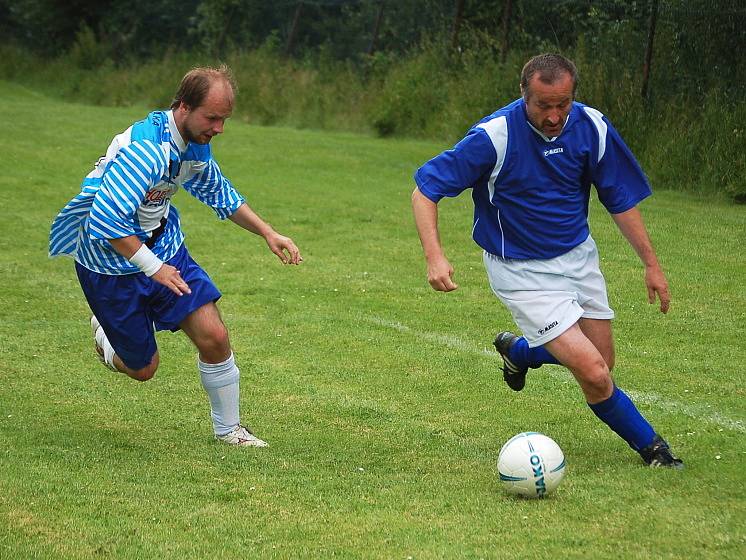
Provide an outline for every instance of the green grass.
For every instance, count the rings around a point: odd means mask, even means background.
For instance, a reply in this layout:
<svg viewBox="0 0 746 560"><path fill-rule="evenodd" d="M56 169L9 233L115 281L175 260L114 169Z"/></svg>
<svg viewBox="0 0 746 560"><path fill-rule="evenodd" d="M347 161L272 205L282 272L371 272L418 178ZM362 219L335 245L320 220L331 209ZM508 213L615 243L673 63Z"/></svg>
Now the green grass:
<svg viewBox="0 0 746 560"><path fill-rule="evenodd" d="M6 164L0 186L0 310L0 558L531 558L743 558L746 554L744 327L746 320L746 213L722 200L659 191L642 208L672 286L674 301L668 317L646 303L640 263L596 202L590 216L617 316L617 383L638 397L639 406L688 464L684 473L646 469L632 452L591 414L567 372L551 366L532 374L523 393L510 393L496 373L498 359L483 352L495 332L513 323L489 291L478 248L470 241L469 195L441 204L442 237L461 289L448 295L430 290L409 207L413 170L445 145L232 124L213 147L222 168L258 212L299 244L306 260L301 267L282 267L259 239L223 222L183 192L176 196L191 252L224 291L220 306L242 371L242 417L272 446L265 450L233 450L211 440L208 404L200 386L193 349L182 334L160 333L162 369L144 385L106 371L94 360L86 307L70 261L46 259L48 226L113 136L147 112L145 108L107 109L56 102L14 85L0 82L0 114L7 125L0 146ZM501 491L494 466L502 442L524 429L547 433L561 445L569 462L566 479L556 493L543 501L514 500Z"/></svg>

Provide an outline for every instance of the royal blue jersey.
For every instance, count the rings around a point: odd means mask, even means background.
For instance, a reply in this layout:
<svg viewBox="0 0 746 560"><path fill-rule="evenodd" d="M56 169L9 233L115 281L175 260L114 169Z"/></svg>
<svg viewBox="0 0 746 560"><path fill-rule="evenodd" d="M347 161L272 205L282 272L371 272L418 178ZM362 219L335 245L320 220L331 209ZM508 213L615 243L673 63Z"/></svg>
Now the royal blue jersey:
<svg viewBox="0 0 746 560"><path fill-rule="evenodd" d="M145 244L151 237L154 231L163 225L163 230L152 247L153 253L165 262L175 255L184 239L177 210L171 204L171 199L180 186L214 210L219 218L225 219L237 210L244 200L223 175L212 156L209 144L186 143L180 136L171 112L155 111L114 138L105 154L83 180L81 192L66 205L55 219L50 232L50 256L67 255L89 270L104 274L116 275L138 273L139 269L114 250L109 240L135 235Z"/></svg>
<svg viewBox="0 0 746 560"><path fill-rule="evenodd" d="M455 147L442 153L423 165L414 175L420 193L436 203L443 197L454 197L470 187L475 206L473 236L476 243L489 253L505 258L522 259L548 259L564 254L584 241L589 236L588 209L591 184L595 186L600 201L612 215L626 211L651 194L649 183L632 153L606 117L593 108L574 102L560 136L548 138L529 123L523 99L518 99L477 123Z"/></svg>

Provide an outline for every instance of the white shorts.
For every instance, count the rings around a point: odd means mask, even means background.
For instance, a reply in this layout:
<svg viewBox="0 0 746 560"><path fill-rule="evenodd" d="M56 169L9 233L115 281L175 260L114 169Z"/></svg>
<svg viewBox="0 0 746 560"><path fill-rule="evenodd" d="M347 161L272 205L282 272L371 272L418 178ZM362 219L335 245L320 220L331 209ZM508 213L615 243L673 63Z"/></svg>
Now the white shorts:
<svg viewBox="0 0 746 560"><path fill-rule="evenodd" d="M600 319L614 319L614 312L609 306L604 278L600 270L598 252L594 241L590 235L585 241L567 253L551 259L534 259L528 260L506 259L484 252L484 262L491 288L496 295L510 311L516 324L520 328L530 347L540 346L562 334L581 318Z"/></svg>

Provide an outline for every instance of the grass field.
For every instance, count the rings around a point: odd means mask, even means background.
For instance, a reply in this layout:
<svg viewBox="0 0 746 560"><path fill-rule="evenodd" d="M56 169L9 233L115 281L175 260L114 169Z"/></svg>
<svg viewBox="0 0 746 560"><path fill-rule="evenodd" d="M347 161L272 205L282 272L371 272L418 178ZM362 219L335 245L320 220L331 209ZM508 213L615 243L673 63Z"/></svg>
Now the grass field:
<svg viewBox="0 0 746 560"><path fill-rule="evenodd" d="M193 349L182 334L160 333L161 368L152 382L138 383L105 370L94 358L86 307L69 260L47 258L48 226L113 136L147 112L148 108L108 109L60 103L0 81L0 114L7 125L0 146L5 167L0 184L0 529L0 558L532 558L746 558L746 395L744 326L746 322L746 208L659 190L642 208L674 293L668 317L646 303L640 263L596 202L590 216L616 313L617 380L686 462L685 472L647 469L625 444L595 419L568 373L555 365L532 373L522 394L511 393L497 373L498 359L489 348L494 333L513 324L489 291L478 248L470 240L470 196L441 203L442 237L461 289L447 295L430 290L409 206L414 168L445 147L438 144L230 124L213 148L223 170L260 214L299 244L306 260L301 267L282 267L260 239L216 218L185 193L176 195L190 251L224 291L221 307L242 373L242 416L271 447L264 450L232 449L212 441L208 402L200 387ZM564 483L548 500L530 501L506 497L499 485L494 464L502 442L526 429L548 434L563 447L569 467Z"/></svg>

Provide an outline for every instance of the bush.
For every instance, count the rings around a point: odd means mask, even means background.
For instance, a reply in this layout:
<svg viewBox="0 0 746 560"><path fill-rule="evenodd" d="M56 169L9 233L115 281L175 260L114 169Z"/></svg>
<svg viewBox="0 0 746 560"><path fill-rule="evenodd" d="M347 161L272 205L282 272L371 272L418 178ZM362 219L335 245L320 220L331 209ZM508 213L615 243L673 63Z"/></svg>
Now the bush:
<svg viewBox="0 0 746 560"><path fill-rule="evenodd" d="M93 31L87 25L83 24L77 34L68 55L73 66L82 70L93 70L112 61L109 60L109 50L106 45L98 41Z"/></svg>
<svg viewBox="0 0 746 560"><path fill-rule="evenodd" d="M357 64L336 60L321 48L299 60L284 58L276 38L271 37L262 47L249 51L233 50L224 60L233 68L240 92L233 116L249 123L377 133L382 136L406 136L439 140L447 147L457 142L474 122L518 97L519 70L531 53L513 52L503 64L490 48L473 47L463 52L454 52L439 43L426 44L399 59L383 53L361 59ZM604 45L579 43L574 51L565 53L577 62L581 78L578 99L604 112L626 139L656 188L723 194L746 203L746 159L740 154L746 135L746 100L732 98L730 91L714 86L709 90L652 96L646 104L640 97L640 74L622 54L632 47L621 37L607 60L595 52ZM0 46L0 78L15 80L45 92L78 102L106 105L143 105L150 108L167 107L182 75L195 65L217 64L221 61L186 52L166 51L162 57L143 62L123 62L117 67L90 31L83 27L72 50L50 61L41 60L14 46ZM664 91L666 72L650 86L653 92Z"/></svg>

